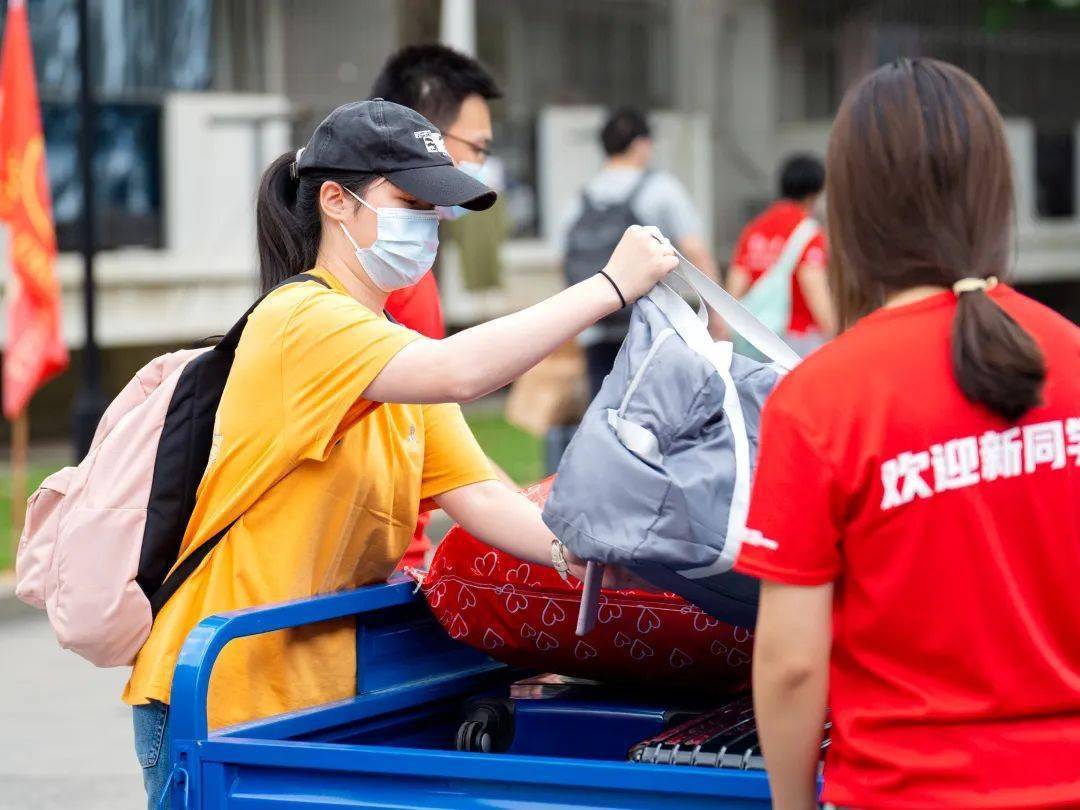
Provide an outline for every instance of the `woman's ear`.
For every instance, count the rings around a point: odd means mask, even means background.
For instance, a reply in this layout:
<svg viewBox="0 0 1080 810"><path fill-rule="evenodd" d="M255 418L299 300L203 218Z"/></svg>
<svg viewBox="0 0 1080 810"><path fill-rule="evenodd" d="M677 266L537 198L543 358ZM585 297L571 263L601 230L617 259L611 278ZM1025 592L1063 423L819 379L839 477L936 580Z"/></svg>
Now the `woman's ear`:
<svg viewBox="0 0 1080 810"><path fill-rule="evenodd" d="M339 183L328 180L322 183L319 193L319 205L323 214L334 221L343 221L351 215L355 202L352 198Z"/></svg>

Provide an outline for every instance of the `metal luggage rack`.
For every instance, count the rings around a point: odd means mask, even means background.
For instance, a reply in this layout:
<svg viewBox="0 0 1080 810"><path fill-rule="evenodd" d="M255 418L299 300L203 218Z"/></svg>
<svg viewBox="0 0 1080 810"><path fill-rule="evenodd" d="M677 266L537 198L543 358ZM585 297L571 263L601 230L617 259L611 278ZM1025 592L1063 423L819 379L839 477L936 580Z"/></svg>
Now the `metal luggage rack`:
<svg viewBox="0 0 1080 810"><path fill-rule="evenodd" d="M751 696L747 696L693 718L633 747L629 755L630 761L647 764L685 766L761 771L765 770L765 762L761 753ZM831 720L826 719L821 749L823 757L830 743Z"/></svg>

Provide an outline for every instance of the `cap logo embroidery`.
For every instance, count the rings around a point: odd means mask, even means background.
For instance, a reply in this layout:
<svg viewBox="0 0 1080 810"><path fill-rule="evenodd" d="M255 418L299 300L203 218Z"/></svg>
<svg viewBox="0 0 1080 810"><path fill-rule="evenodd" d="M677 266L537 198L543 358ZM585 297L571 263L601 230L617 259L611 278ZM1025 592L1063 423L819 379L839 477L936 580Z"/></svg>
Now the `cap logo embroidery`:
<svg viewBox="0 0 1080 810"><path fill-rule="evenodd" d="M423 140L426 147L427 151L433 153L440 152L450 157L445 146L442 135L438 131L426 130L414 131L414 137Z"/></svg>

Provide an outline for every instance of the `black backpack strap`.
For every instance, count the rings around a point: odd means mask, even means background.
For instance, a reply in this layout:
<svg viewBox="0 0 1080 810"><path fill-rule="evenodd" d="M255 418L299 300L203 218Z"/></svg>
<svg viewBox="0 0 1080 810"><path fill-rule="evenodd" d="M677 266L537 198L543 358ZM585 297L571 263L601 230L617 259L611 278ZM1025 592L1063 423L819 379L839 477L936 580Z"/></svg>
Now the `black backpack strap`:
<svg viewBox="0 0 1080 810"><path fill-rule="evenodd" d="M153 595L150 600L152 617L156 618L160 610L190 576L202 561L217 545L234 525L235 520L195 549L182 560L166 578L160 587Z"/></svg>
<svg viewBox="0 0 1080 810"><path fill-rule="evenodd" d="M235 351L248 320L250 316L255 310L268 296L281 287L296 283L308 281L314 281L329 289L329 284L317 276L307 273L303 273L290 277L269 290L253 303L240 319L232 326L215 348L221 351Z"/></svg>
<svg viewBox="0 0 1080 810"><path fill-rule="evenodd" d="M635 182L628 195L621 204L628 208L633 209L633 205L644 186L653 173L653 169L645 169L639 179ZM592 211L598 208L588 193L587 188L583 188L581 192L581 199L583 211Z"/></svg>
<svg viewBox="0 0 1080 810"><path fill-rule="evenodd" d="M597 207L590 196L586 188L583 187L581 191L581 198L582 214L589 212L595 211Z"/></svg>
<svg viewBox="0 0 1080 810"><path fill-rule="evenodd" d="M150 598L152 616L156 617L159 611L206 557L225 536L235 523L235 520L201 544L179 562ZM285 280L261 296L230 329L213 350L234 353L250 315L273 292L283 286L301 282L314 281L329 289L329 284L315 275L304 273Z"/></svg>
<svg viewBox="0 0 1080 810"><path fill-rule="evenodd" d="M652 169L645 169L641 176L631 189L624 203L627 208L636 215L634 208L636 201L646 184L653 174Z"/></svg>

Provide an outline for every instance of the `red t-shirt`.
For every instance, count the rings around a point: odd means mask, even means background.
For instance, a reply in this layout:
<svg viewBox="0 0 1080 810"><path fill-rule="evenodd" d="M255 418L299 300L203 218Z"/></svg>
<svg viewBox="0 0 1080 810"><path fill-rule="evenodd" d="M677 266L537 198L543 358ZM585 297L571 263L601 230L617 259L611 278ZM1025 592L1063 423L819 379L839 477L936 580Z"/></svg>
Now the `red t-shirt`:
<svg viewBox="0 0 1080 810"><path fill-rule="evenodd" d="M736 244L731 261L732 266L739 266L749 272L752 283L765 273L778 259L790 235L806 216L805 210L799 205L789 200L779 200L750 222L743 230ZM819 330L804 298L797 277L793 273L792 282L792 311L789 332L800 334ZM823 232L819 233L809 243L796 267L808 264L824 267L826 260L826 244Z"/></svg>
<svg viewBox="0 0 1080 810"><path fill-rule="evenodd" d="M951 372L950 331L957 301L951 292L939 294L909 305L875 312L811 356L780 383L764 409L758 465L738 571L794 586L835 583L829 698L834 724L825 773L824 801L852 807L1080 807L1080 329L1048 309L1001 284L990 295L1038 341L1048 368L1043 402L1014 425L964 398Z"/></svg>
<svg viewBox="0 0 1080 810"><path fill-rule="evenodd" d="M410 287L392 292L387 299L385 310L399 323L431 339L443 339L446 334L438 286L433 272L429 270L418 283Z"/></svg>
<svg viewBox="0 0 1080 810"><path fill-rule="evenodd" d="M443 339L446 333L438 287L433 271L429 270L416 285L390 293L384 309L400 324L433 339ZM400 566L423 567L425 554L432 546L425 533L426 528L430 521L430 514L425 512L419 515L413 538Z"/></svg>

